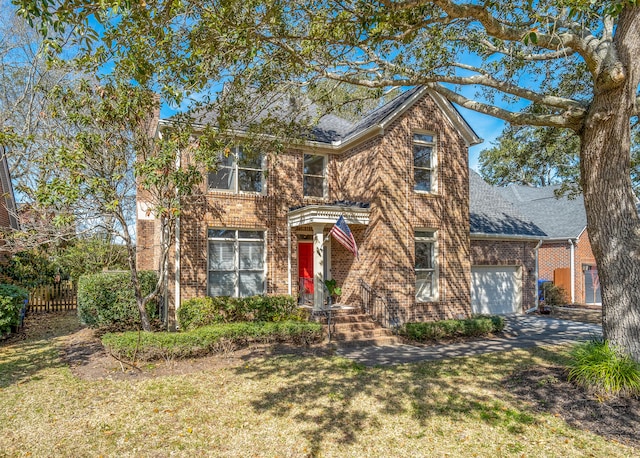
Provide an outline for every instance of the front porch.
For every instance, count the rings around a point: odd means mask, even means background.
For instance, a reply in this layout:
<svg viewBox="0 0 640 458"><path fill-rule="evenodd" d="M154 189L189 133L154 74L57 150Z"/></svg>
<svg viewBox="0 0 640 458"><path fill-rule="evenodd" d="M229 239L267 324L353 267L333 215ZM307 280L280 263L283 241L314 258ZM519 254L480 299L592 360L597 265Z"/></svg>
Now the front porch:
<svg viewBox="0 0 640 458"><path fill-rule="evenodd" d="M338 202L328 205L310 205L293 209L289 212L287 228L288 234L288 250L289 294L297 294L302 303L308 305L315 311L325 310L330 304L325 280L336 278L339 282L338 286L345 287L343 283L349 275L341 270L341 275L334 275L332 264L334 257L344 258L345 254L351 255L345 248L338 244L333 247L341 253L332 253L331 235L328 233L341 215L354 233L362 233L364 228L369 224L370 209L368 204L349 202ZM349 281L354 282L354 278Z"/></svg>

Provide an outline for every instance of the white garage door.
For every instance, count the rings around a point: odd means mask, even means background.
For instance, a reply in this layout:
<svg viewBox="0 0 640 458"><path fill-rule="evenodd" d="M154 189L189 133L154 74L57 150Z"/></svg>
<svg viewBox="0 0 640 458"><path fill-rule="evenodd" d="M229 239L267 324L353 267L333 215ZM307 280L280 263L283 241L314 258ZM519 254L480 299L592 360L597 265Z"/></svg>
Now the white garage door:
<svg viewBox="0 0 640 458"><path fill-rule="evenodd" d="M472 312L480 314L503 314L520 312L521 306L521 275L519 267L511 266L472 266L471 273L472 281L471 296Z"/></svg>

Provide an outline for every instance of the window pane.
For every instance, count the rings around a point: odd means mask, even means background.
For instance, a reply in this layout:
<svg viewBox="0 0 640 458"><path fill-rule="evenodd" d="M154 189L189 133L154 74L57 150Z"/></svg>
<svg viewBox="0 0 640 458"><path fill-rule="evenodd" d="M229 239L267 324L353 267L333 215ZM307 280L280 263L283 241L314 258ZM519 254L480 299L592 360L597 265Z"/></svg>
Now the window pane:
<svg viewBox="0 0 640 458"><path fill-rule="evenodd" d="M225 272L211 271L209 274L209 283L208 296L235 296L235 292L236 272Z"/></svg>
<svg viewBox="0 0 640 458"><path fill-rule="evenodd" d="M418 299L423 298L428 298L433 297L434 293L433 285L434 273L433 271L417 271L416 274L416 296Z"/></svg>
<svg viewBox="0 0 640 458"><path fill-rule="evenodd" d="M324 156L304 154L304 174L317 175L324 175Z"/></svg>
<svg viewBox="0 0 640 458"><path fill-rule="evenodd" d="M414 145L413 151L414 155L414 164L416 167L431 168L432 166L431 156L432 156L432 146Z"/></svg>
<svg viewBox="0 0 640 458"><path fill-rule="evenodd" d="M431 191L431 171L423 169L414 169L415 185L413 189L423 191Z"/></svg>
<svg viewBox="0 0 640 458"><path fill-rule="evenodd" d="M429 238L433 239L435 236L435 232L433 231L416 231L415 233L415 237L418 238Z"/></svg>
<svg viewBox="0 0 640 458"><path fill-rule="evenodd" d="M235 238L235 230L213 229L208 229L208 237L211 238Z"/></svg>
<svg viewBox="0 0 640 458"><path fill-rule="evenodd" d="M433 135L427 134L414 134L414 141L420 141L429 143L433 143L434 139Z"/></svg>
<svg viewBox="0 0 640 458"><path fill-rule="evenodd" d="M255 270L264 268L264 243L261 241L257 242L239 242L239 255L240 269L246 269Z"/></svg>
<svg viewBox="0 0 640 458"><path fill-rule="evenodd" d="M239 147L238 158L238 166L242 168L262 169L262 155L258 150Z"/></svg>
<svg viewBox="0 0 640 458"><path fill-rule="evenodd" d="M262 231L239 231L238 237L241 239L256 239L263 240L264 238L264 232Z"/></svg>
<svg viewBox="0 0 640 458"><path fill-rule="evenodd" d="M238 174L239 186L239 190L249 192L262 192L262 171L257 171L245 170L239 169Z"/></svg>
<svg viewBox="0 0 640 458"><path fill-rule="evenodd" d="M235 266L234 246L234 242L230 242L218 241L214 242L209 242L209 270L233 270Z"/></svg>
<svg viewBox="0 0 640 458"><path fill-rule="evenodd" d="M434 267L433 252L433 243L429 242L422 242L416 241L415 244L416 259L415 264L416 269L431 269Z"/></svg>
<svg viewBox="0 0 640 458"><path fill-rule="evenodd" d="M220 153L218 156L218 167L232 167L234 162L235 156L233 152L229 152L229 154Z"/></svg>
<svg viewBox="0 0 640 458"><path fill-rule="evenodd" d="M264 292L264 272L245 272L241 271L239 275L239 296L243 297L261 294L265 293Z"/></svg>
<svg viewBox="0 0 640 458"><path fill-rule="evenodd" d="M217 171L208 173L208 185L210 189L234 190L234 169L231 167L224 167L220 166Z"/></svg>
<svg viewBox="0 0 640 458"><path fill-rule="evenodd" d="M304 180L303 184L304 190L304 196L320 197L324 197L324 179L320 177L304 176Z"/></svg>

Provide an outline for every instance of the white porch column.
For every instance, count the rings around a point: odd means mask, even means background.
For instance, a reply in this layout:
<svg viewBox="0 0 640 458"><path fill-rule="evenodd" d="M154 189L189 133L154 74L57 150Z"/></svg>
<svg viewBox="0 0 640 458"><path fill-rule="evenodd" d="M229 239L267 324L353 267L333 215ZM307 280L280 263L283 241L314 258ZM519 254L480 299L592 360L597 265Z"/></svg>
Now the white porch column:
<svg viewBox="0 0 640 458"><path fill-rule="evenodd" d="M323 257L324 234L323 232L325 224L323 223L315 223L311 225L313 229L313 257L314 279L314 309L318 310L323 308L324 292L324 280Z"/></svg>

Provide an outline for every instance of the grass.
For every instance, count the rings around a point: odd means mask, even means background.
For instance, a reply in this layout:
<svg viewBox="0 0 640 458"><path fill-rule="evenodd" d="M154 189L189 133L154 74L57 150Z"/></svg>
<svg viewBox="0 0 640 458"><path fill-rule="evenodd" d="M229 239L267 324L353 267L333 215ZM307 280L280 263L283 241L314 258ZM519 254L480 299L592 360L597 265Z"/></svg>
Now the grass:
<svg viewBox="0 0 640 458"><path fill-rule="evenodd" d="M106 334L102 337L102 342L109 350L113 354L120 358L146 360L182 358L193 357L219 352L224 348L244 346L249 342L285 342L299 344L308 344L322 340L322 325L318 323L294 321L284 321L280 322L254 322L222 323L203 327L183 332L129 332Z"/></svg>
<svg viewBox="0 0 640 458"><path fill-rule="evenodd" d="M0 345L0 456L252 456L384 457L389 456L570 457L595 456L621 457L637 455L638 451L569 426L559 417L535 411L505 390L503 380L516 371L532 366L567 362L566 349L556 348L498 353L477 357L373 369L338 357L287 356L247 359L241 364L175 376L130 380L80 380L59 360L59 350L63 337L54 335Z"/></svg>

